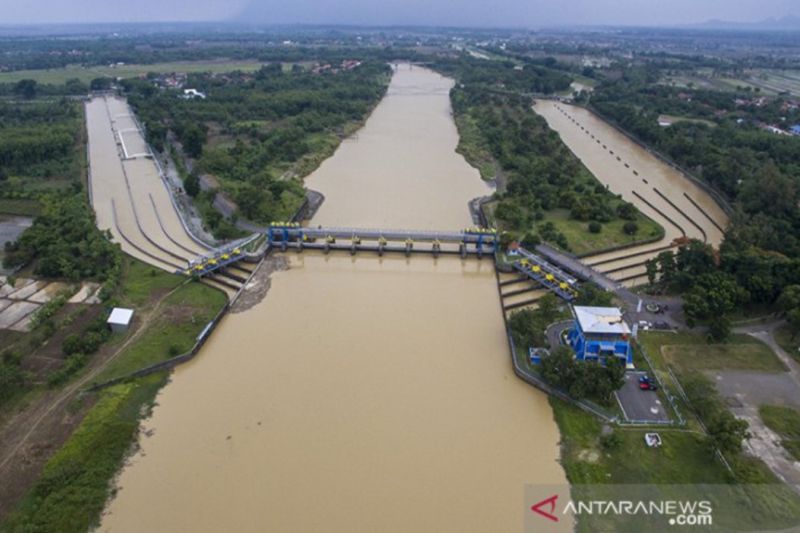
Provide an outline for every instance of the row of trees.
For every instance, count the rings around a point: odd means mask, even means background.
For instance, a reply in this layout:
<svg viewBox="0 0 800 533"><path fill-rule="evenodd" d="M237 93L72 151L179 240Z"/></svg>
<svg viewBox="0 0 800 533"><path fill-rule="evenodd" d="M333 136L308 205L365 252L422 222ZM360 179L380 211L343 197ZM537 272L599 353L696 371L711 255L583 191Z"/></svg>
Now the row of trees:
<svg viewBox="0 0 800 533"><path fill-rule="evenodd" d="M794 312L794 308L800 308L800 298L796 298L795 288L800 282L800 259L792 259L778 254L766 253L752 246L743 244L730 234L717 254L708 244L694 240L678 249L677 253L663 252L646 264L650 283L657 290L684 294L684 311L690 326L697 324L707 325L711 336L717 340L725 340L730 330L730 314L744 306L751 304L779 305L797 330L800 325L800 311Z"/></svg>

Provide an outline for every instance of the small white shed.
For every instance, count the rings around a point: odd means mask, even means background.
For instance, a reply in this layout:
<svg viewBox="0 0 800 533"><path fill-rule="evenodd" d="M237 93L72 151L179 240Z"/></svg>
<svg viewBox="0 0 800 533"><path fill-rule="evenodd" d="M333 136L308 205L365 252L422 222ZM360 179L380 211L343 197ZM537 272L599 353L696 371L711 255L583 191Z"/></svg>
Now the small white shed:
<svg viewBox="0 0 800 533"><path fill-rule="evenodd" d="M134 310L125 308L113 308L107 320L107 323L113 332L126 332L132 321Z"/></svg>

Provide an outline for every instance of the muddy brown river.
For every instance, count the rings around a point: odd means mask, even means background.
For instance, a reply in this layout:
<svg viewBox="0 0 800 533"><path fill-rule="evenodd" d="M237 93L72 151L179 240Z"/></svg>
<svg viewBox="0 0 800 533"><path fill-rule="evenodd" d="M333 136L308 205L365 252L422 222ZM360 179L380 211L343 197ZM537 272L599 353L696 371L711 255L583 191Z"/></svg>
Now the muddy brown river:
<svg viewBox="0 0 800 533"><path fill-rule="evenodd" d="M565 483L564 471L557 462L559 434L545 396L515 378L511 367L491 260L363 255L324 255L307 252L286 254L291 268L272 275L272 287L264 301L245 312L228 315L195 360L176 370L172 382L161 391L152 416L143 423L141 447L118 477L119 494L108 506L100 528L105 531L442 532L521 531L524 483ZM387 94L364 126L308 179L308 185L326 194L326 202L311 223L342 226L430 229L460 229L471 224L466 202L488 191L478 174L454 151L459 137L450 115L448 91L453 82L429 70L398 66Z"/></svg>

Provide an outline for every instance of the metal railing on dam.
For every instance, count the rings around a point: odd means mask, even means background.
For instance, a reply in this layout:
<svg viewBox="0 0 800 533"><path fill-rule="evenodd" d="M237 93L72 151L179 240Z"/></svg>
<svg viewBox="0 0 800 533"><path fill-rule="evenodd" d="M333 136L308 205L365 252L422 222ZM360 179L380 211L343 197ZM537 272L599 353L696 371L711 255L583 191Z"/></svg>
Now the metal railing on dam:
<svg viewBox="0 0 800 533"><path fill-rule="evenodd" d="M307 227L294 223L273 223L267 230L267 246L284 250L291 248L299 249L348 250L352 253L360 251L373 251L381 255L385 252L400 252L408 255L421 252L434 254L459 254L463 257L490 255L494 254L497 242L497 231L492 229L472 228L459 231L435 231L361 228ZM431 247L421 248L414 248L417 243L429 243Z"/></svg>

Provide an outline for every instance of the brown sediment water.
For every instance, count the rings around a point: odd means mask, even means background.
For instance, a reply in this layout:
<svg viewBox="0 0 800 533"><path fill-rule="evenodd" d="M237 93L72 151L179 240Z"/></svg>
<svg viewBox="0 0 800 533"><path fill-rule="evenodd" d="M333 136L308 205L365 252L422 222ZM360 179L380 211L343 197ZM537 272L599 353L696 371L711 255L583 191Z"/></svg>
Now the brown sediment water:
<svg viewBox="0 0 800 533"><path fill-rule="evenodd" d="M557 462L559 434L545 396L516 378L511 367L493 267L490 260L340 254L305 253L286 253L290 269L273 272L268 296L249 310L227 316L195 360L176 370L172 382L161 391L151 417L144 422L140 448L118 477L119 494L109 503L100 528L105 531L407 532L412 531L462 532L517 531L522 530L524 483L565 483L564 471ZM488 191L473 168L454 152L458 138L450 113L448 92L453 82L429 70L399 65L386 95L363 127L309 178L308 185L325 193L326 201L311 223L324 225L452 230L471 225L467 201Z"/></svg>
<svg viewBox="0 0 800 533"><path fill-rule="evenodd" d="M534 110L547 120L549 126L559 134L564 142L596 177L614 193L620 195L662 226L666 232L664 238L658 242L601 254L586 258L589 263L602 261L601 272L616 271L609 276L618 280L640 271L643 276L627 283L632 285L643 280L645 268L643 262L657 255L659 249L684 236L706 241L716 247L722 242L723 232L717 227L726 228L729 219L719 205L706 191L680 172L662 161L587 109L551 100L536 100ZM635 258L627 258L631 253L650 251ZM639 269L630 268L638 262Z"/></svg>

